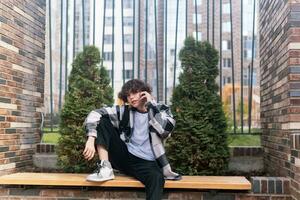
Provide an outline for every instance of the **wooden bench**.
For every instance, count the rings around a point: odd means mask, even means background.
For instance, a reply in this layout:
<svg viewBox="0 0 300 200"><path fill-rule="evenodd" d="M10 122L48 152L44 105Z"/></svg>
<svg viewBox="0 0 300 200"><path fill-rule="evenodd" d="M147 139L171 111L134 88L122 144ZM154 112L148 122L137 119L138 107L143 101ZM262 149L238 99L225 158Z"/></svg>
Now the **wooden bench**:
<svg viewBox="0 0 300 200"><path fill-rule="evenodd" d="M112 187L141 188L145 186L133 178L125 176L118 176L113 180L102 182L89 182L85 180L87 174L58 173L14 173L16 174L5 175L0 177L0 185L28 185L51 186L81 186ZM237 176L183 176L182 180L178 181L171 181L167 180L165 184L165 188L172 189L200 189L223 190L251 190L251 184L245 177Z"/></svg>

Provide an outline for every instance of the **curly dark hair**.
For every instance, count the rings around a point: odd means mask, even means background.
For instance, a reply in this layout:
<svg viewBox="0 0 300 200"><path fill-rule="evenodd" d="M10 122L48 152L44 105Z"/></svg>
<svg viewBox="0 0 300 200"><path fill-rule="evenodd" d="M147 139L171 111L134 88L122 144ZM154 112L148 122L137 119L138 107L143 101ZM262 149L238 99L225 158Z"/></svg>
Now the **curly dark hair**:
<svg viewBox="0 0 300 200"><path fill-rule="evenodd" d="M152 90L151 86L143 81L138 79L134 79L127 81L122 87L122 88L120 92L119 92L118 96L122 101L126 103L127 102L127 97L128 97L130 93L134 93L141 92L145 91L151 94Z"/></svg>

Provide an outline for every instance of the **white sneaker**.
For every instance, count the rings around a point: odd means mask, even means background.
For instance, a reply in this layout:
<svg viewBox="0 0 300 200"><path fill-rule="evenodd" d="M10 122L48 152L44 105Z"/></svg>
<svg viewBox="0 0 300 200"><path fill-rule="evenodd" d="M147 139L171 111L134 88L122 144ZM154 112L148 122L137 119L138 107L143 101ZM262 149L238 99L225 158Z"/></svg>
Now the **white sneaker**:
<svg viewBox="0 0 300 200"><path fill-rule="evenodd" d="M100 164L99 162L95 163L97 164L97 168L94 172L93 174L88 175L86 179L87 181L100 182L113 179L115 178L114 175L113 170L109 161L105 160L101 160Z"/></svg>

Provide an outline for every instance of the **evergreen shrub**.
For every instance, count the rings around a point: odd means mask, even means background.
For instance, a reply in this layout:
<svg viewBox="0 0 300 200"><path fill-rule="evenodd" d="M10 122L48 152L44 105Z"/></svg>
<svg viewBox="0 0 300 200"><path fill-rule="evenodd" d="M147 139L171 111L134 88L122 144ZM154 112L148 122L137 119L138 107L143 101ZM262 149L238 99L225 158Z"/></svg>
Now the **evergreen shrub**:
<svg viewBox="0 0 300 200"><path fill-rule="evenodd" d="M179 54L183 71L179 76L179 83L174 89L172 99L172 104L171 108L176 120L176 126L171 138L167 142L167 149L168 157L173 168L181 174L190 175L219 175L225 173L228 165L229 157L229 151L227 143L226 126L226 122L225 115L222 108L222 103L218 91L218 86L215 81L218 75L218 52L207 42L195 41L193 37L188 37L185 41L184 45Z"/></svg>
<svg viewBox="0 0 300 200"><path fill-rule="evenodd" d="M72 69L69 78L68 90L65 96L65 101L62 109L60 113L60 118L59 131L61 135L59 141L57 150L58 158L58 163L65 172L87 172L91 171L95 164L94 162L85 160L82 154L85 146L86 136L83 124L85 119L90 111L104 106L113 104L113 91L110 85L110 79L106 70L104 67L99 65L101 59L99 50L94 46L85 46L82 52L78 53L72 65Z"/></svg>

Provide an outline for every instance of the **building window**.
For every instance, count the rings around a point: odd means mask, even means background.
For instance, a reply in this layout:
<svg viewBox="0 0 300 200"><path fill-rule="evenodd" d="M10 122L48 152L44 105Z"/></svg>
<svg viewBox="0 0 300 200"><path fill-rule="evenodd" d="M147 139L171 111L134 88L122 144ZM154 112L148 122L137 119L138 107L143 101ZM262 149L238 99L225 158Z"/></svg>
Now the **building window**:
<svg viewBox="0 0 300 200"><path fill-rule="evenodd" d="M126 69L125 72L124 76L125 74L125 79L132 79L132 71L134 71L130 69Z"/></svg>
<svg viewBox="0 0 300 200"><path fill-rule="evenodd" d="M199 6L202 4L202 0L196 0L196 5ZM194 2L195 2L195 1L194 0ZM195 4L194 3L194 5L195 5Z"/></svg>
<svg viewBox="0 0 300 200"><path fill-rule="evenodd" d="M250 84L249 69L246 71L244 71L243 82L245 86L248 86ZM257 74L255 69L254 69L252 77L252 79L253 83L252 81L253 86L256 86L258 84L257 81Z"/></svg>
<svg viewBox="0 0 300 200"><path fill-rule="evenodd" d="M104 52L103 55L103 59L106 61L112 61L113 53L111 52Z"/></svg>
<svg viewBox="0 0 300 200"><path fill-rule="evenodd" d="M109 76L110 79L112 79L112 70L107 70L107 72Z"/></svg>
<svg viewBox="0 0 300 200"><path fill-rule="evenodd" d="M125 34L124 37L124 43L127 44L132 44L133 42L133 35L131 34Z"/></svg>
<svg viewBox="0 0 300 200"><path fill-rule="evenodd" d="M223 85L230 84L231 82L231 77L223 76Z"/></svg>
<svg viewBox="0 0 300 200"><path fill-rule="evenodd" d="M200 32L198 32L198 40L201 41L202 39L202 33ZM196 40L196 32L193 32L193 36Z"/></svg>
<svg viewBox="0 0 300 200"><path fill-rule="evenodd" d="M253 71L253 75L252 80L253 86L256 86L257 84L257 75L255 71Z"/></svg>
<svg viewBox="0 0 300 200"><path fill-rule="evenodd" d="M199 25L202 21L202 15L201 14L197 14L197 22ZM196 14L193 14L193 24L196 24Z"/></svg>
<svg viewBox="0 0 300 200"><path fill-rule="evenodd" d="M133 8L133 1L135 0L123 0L123 5L125 9L129 9Z"/></svg>
<svg viewBox="0 0 300 200"><path fill-rule="evenodd" d="M252 58L252 50L250 49L245 49L244 52L244 56L243 54L244 59L249 60L253 59Z"/></svg>
<svg viewBox="0 0 300 200"><path fill-rule="evenodd" d="M155 52L152 46L150 44L148 47L148 59L151 60L155 59Z"/></svg>
<svg viewBox="0 0 300 200"><path fill-rule="evenodd" d="M222 7L222 13L225 14L229 14L230 12L230 3L224 3Z"/></svg>
<svg viewBox="0 0 300 200"><path fill-rule="evenodd" d="M223 58L223 68L231 68L232 65L231 58Z"/></svg>
<svg viewBox="0 0 300 200"><path fill-rule="evenodd" d="M222 43L222 50L224 51L232 49L231 48L231 41L229 40L223 40Z"/></svg>
<svg viewBox="0 0 300 200"><path fill-rule="evenodd" d="M130 61L128 62L132 61L133 53L131 52L124 52L124 55L125 61Z"/></svg>
<svg viewBox="0 0 300 200"><path fill-rule="evenodd" d="M124 22L124 26L133 26L133 17L125 17L123 18Z"/></svg>
<svg viewBox="0 0 300 200"><path fill-rule="evenodd" d="M231 32L231 23L229 22L223 22L222 25L222 32Z"/></svg>
<svg viewBox="0 0 300 200"><path fill-rule="evenodd" d="M249 60L252 59L252 37L248 36L244 36L244 43L243 41L244 47L244 56L243 56L244 58ZM257 53L256 50L256 35L254 38L255 42L254 40L254 57L255 59L257 55L255 54Z"/></svg>
<svg viewBox="0 0 300 200"><path fill-rule="evenodd" d="M254 5L253 4L253 0L246 0L246 3L243 5L247 5L248 4L250 6Z"/></svg>
<svg viewBox="0 0 300 200"><path fill-rule="evenodd" d="M113 22L112 17L105 17L105 25L108 26L112 26L112 20Z"/></svg>
<svg viewBox="0 0 300 200"><path fill-rule="evenodd" d="M104 35L104 44L112 44L112 35Z"/></svg>
<svg viewBox="0 0 300 200"><path fill-rule="evenodd" d="M246 86L248 85L248 72L245 72L244 70L243 79L243 85Z"/></svg>
<svg viewBox="0 0 300 200"><path fill-rule="evenodd" d="M113 7L113 1L115 0L106 0L106 9L112 9Z"/></svg>
<svg viewBox="0 0 300 200"><path fill-rule="evenodd" d="M173 56L175 55L175 49L170 49L170 55Z"/></svg>
<svg viewBox="0 0 300 200"><path fill-rule="evenodd" d="M227 77L227 82L228 84L231 83L231 77Z"/></svg>
<svg viewBox="0 0 300 200"><path fill-rule="evenodd" d="M253 48L252 47L252 37L248 36L244 36L243 38L244 42L243 41L244 48L249 49Z"/></svg>

